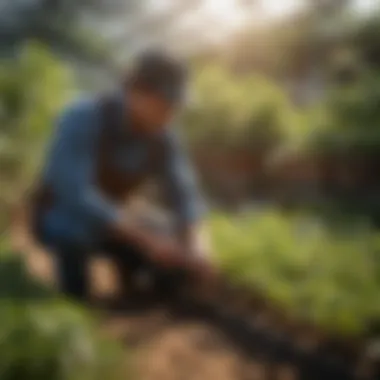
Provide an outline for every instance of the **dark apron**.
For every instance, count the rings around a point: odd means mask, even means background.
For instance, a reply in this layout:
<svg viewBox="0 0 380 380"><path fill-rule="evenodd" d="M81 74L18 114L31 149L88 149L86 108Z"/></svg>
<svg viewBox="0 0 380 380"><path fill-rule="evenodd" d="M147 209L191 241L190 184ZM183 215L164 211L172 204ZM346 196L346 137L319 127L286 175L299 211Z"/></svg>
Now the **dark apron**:
<svg viewBox="0 0 380 380"><path fill-rule="evenodd" d="M115 132L122 127L120 113L120 103L112 96L103 96L98 100L101 114L101 126L96 155L96 185L106 197L115 202L121 204L129 198L144 182L155 170L161 155L165 153L162 144L153 141L146 159L147 161L142 165L143 170L127 177L118 171L112 163L112 159L113 147L119 136ZM32 190L28 195L27 203L31 210L30 226L35 238L43 244L43 225L42 220L44 215L54 204L55 195L51 188L41 180Z"/></svg>

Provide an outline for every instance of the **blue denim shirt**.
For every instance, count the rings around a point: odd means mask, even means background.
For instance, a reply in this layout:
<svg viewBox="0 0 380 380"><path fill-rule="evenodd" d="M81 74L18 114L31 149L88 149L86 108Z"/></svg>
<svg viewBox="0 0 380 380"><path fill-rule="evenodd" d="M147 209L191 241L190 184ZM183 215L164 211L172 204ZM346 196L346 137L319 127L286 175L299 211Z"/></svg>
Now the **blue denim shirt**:
<svg viewBox="0 0 380 380"><path fill-rule="evenodd" d="M104 227L123 217L122 205L114 203L101 194L94 184L96 148L101 126L101 117L97 101L93 99L81 99L65 109L58 119L57 128L53 137L52 145L47 156L44 174L44 180L52 189L55 195L54 206L42 216L42 229L45 241L54 245L62 241L83 244L92 244L97 242ZM203 215L204 207L203 201L198 190L194 174L187 158L174 131L168 127L154 137L163 139L166 153L160 166L159 175L164 185L173 210L180 223L189 224L195 222ZM121 170L121 174L127 176L132 172L141 170L144 156L147 152L149 144L140 137L135 136L128 128L128 116L124 114L123 130L120 130L120 138L115 142L113 163ZM128 139L125 139L125 133L129 133Z"/></svg>

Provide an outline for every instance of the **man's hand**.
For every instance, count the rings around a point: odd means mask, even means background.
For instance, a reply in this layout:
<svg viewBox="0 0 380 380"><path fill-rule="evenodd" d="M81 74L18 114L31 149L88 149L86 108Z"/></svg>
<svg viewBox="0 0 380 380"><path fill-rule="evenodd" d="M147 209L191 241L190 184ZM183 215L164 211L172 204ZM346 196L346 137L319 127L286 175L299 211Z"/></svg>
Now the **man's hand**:
<svg viewBox="0 0 380 380"><path fill-rule="evenodd" d="M219 282L219 273L214 263L210 260L204 257L192 256L188 258L188 263L187 267L189 271L190 277L190 287L188 288L191 296L196 296L197 300L202 300L207 302L213 299L217 293Z"/></svg>
<svg viewBox="0 0 380 380"><path fill-rule="evenodd" d="M176 240L159 236L152 236L145 246L145 251L151 260L161 266L175 268L182 268L188 271L192 277L196 278L198 283L199 282L210 284L215 282L218 276L216 268L213 264L208 250L188 250L188 248Z"/></svg>
<svg viewBox="0 0 380 380"><path fill-rule="evenodd" d="M144 250L147 254L150 259L151 260L161 266L168 267L182 267L186 265L186 258L184 254L183 248L174 240L159 236L150 236L147 240L144 246Z"/></svg>
<svg viewBox="0 0 380 380"><path fill-rule="evenodd" d="M135 244L142 252L145 255L153 262L166 267L172 267L179 266L184 264L184 258L180 244L173 239L169 239L166 237L161 236L146 229L142 228L131 220L126 219L118 223L120 224L113 226L111 231L116 238L129 243Z"/></svg>
<svg viewBox="0 0 380 380"><path fill-rule="evenodd" d="M205 227L201 225L197 226L189 226L181 231L179 237L181 242L184 247L184 251L187 257L188 261L188 265L196 271L200 273L207 274L211 276L213 267L211 258L212 254L212 251L210 239Z"/></svg>
<svg viewBox="0 0 380 380"><path fill-rule="evenodd" d="M152 233L152 232L142 229L130 221L125 221L114 227L113 231L119 239L135 243L150 260L160 266L173 268L177 267L187 269L193 275L197 277L203 282L214 282L217 276L217 272L211 262L208 248L202 244L187 244L187 242L196 241L191 239L187 241L170 238Z"/></svg>

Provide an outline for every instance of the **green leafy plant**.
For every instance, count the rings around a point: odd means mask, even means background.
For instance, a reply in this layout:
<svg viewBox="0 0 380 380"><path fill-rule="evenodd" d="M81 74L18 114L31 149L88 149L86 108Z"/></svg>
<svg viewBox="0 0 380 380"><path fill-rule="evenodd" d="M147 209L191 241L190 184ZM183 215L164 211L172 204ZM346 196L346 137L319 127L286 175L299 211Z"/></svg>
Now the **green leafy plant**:
<svg viewBox="0 0 380 380"><path fill-rule="evenodd" d="M379 263L380 237L364 227L342 227L340 231L323 224L321 220L304 216L286 217L274 211L262 214L250 215L241 219L233 219L215 215L211 222L211 226L217 257L225 271L233 281L258 289L275 302L280 304L290 313L296 315L300 318L315 322L330 329L348 333L358 333L364 329L369 321L380 317L380 304L378 296L380 290Z"/></svg>
<svg viewBox="0 0 380 380"><path fill-rule="evenodd" d="M21 258L15 255L2 252L0 258L0 379L5 380L24 379L95 380L124 378L127 373L122 360L121 348L101 334L95 318L78 306L60 298L52 291L46 288L29 275Z"/></svg>

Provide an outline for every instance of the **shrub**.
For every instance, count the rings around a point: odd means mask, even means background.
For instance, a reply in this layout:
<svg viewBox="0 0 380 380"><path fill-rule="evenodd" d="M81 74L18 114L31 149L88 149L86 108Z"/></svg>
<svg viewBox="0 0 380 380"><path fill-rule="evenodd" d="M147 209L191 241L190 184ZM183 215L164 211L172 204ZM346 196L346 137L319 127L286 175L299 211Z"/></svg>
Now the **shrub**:
<svg viewBox="0 0 380 380"><path fill-rule="evenodd" d="M380 245L380 237L363 227L342 227L340 231L331 228L314 219L303 217L286 217L275 212L270 212L260 215L250 215L241 219L232 220L222 216L214 216L211 225L216 251L222 267L233 281L259 289L271 299L284 307L291 313L303 319L315 322L328 328L348 333L360 333L372 319L380 317L380 304L378 296L380 289L380 262L378 256Z"/></svg>
<svg viewBox="0 0 380 380"><path fill-rule="evenodd" d="M40 45L31 43L24 48L18 56L3 61L0 65L0 172L1 179L0 200L0 207L2 211L8 207L10 203L15 202L30 183L45 151L44 147L48 136L53 127L53 119L57 111L67 99L70 88L70 77L64 66L52 55ZM0 220L0 230L6 223L2 213Z"/></svg>
<svg viewBox="0 0 380 380"><path fill-rule="evenodd" d="M186 115L186 132L192 143L209 145L213 144L223 145L227 147L241 147L245 148L260 147L274 144L299 132L300 124L300 116L290 102L285 93L272 81L261 76L252 74L241 76L236 75L221 66L215 65L209 65L199 68L196 72L194 83L195 102Z"/></svg>
<svg viewBox="0 0 380 380"><path fill-rule="evenodd" d="M90 380L117 379L125 376L125 371L122 365L120 350L118 346L101 335L95 319L79 307L61 299L29 276L21 258L2 252L0 258L0 379L5 380L27 379L32 380L43 379L56 380Z"/></svg>

